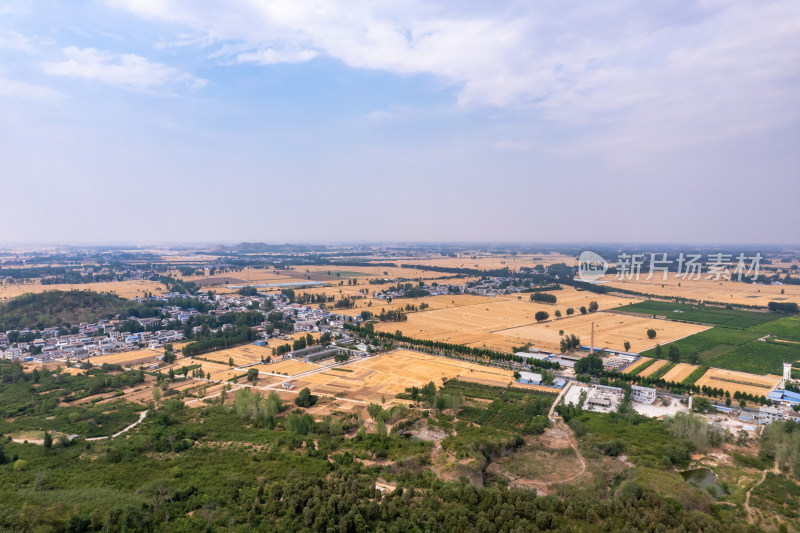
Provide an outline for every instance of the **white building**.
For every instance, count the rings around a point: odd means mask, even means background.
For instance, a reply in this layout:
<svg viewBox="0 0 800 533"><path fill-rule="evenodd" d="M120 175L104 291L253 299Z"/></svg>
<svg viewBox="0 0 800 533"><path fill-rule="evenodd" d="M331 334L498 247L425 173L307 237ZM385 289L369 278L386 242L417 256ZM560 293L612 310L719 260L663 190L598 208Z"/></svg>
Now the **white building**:
<svg viewBox="0 0 800 533"><path fill-rule="evenodd" d="M645 387L636 385L631 385L631 400L635 402L649 405L653 403L656 399L656 389L654 388Z"/></svg>
<svg viewBox="0 0 800 533"><path fill-rule="evenodd" d="M625 392L620 388L616 387L599 385L592 385L587 396L586 403L590 410L594 410L602 412L607 412L615 408L621 402Z"/></svg>
<svg viewBox="0 0 800 533"><path fill-rule="evenodd" d="M524 371L520 372L520 376L519 383L525 383L539 385L542 383L542 375L537 373L527 372Z"/></svg>
<svg viewBox="0 0 800 533"><path fill-rule="evenodd" d="M784 417L782 411L777 408L773 407L765 406L759 407L759 412L756 418L759 424L769 424L774 421L778 421L783 420Z"/></svg>

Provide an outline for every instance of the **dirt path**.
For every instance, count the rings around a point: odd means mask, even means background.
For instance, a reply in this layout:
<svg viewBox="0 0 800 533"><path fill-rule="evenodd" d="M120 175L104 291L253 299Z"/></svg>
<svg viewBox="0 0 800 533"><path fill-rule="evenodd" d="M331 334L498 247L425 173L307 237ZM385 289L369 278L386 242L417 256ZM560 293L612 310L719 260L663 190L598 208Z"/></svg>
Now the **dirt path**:
<svg viewBox="0 0 800 533"><path fill-rule="evenodd" d="M556 483L562 483L572 481L581 475L586 471L587 465L586 461L581 452L575 439L571 429L562 421L556 422L566 434L568 442L575 452L581 464L580 470L575 474ZM553 484L554 482L549 483Z"/></svg>
<svg viewBox="0 0 800 533"><path fill-rule="evenodd" d="M555 409L572 385L574 383L571 381L567 381L567 383L555 400L551 406L548 416L551 421L555 421L554 414Z"/></svg>
<svg viewBox="0 0 800 533"><path fill-rule="evenodd" d="M91 441L96 441L106 439L112 439L116 437L125 433L142 422L148 413L148 410L145 410L140 413L140 416L138 420L116 433L115 433L109 437L100 437L88 438L84 440Z"/></svg>
<svg viewBox="0 0 800 533"><path fill-rule="evenodd" d="M755 512L750 505L751 492L764 481L768 472L770 471L764 470L758 482L756 483L747 491L744 505L747 513L749 522L754 523L755 521ZM777 457L771 471L772 473L779 473Z"/></svg>

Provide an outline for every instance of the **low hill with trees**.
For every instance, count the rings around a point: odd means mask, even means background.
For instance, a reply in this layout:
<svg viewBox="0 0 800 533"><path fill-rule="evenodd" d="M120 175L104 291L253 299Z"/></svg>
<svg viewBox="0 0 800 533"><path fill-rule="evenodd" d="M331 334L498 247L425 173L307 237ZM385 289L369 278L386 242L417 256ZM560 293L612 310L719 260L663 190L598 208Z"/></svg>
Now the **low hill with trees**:
<svg viewBox="0 0 800 533"><path fill-rule="evenodd" d="M130 310L140 307L138 303L123 299L115 295L83 291L47 291L37 294L26 293L0 305L0 331L15 330L30 327L44 328L84 322L94 322L100 318L111 317L118 314L128 315ZM156 315L160 311L154 309Z"/></svg>

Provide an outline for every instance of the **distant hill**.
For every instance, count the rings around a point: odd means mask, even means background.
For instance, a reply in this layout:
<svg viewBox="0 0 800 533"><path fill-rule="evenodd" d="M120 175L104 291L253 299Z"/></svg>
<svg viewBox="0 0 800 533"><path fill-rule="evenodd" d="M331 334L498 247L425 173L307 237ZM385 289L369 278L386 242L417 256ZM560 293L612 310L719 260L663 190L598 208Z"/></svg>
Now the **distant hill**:
<svg viewBox="0 0 800 533"><path fill-rule="evenodd" d="M210 253L297 253L323 251L327 250L327 246L313 245L296 245L287 243L274 245L261 242L257 243L242 242L238 244L229 246L221 245L216 245L209 250Z"/></svg>
<svg viewBox="0 0 800 533"><path fill-rule="evenodd" d="M48 291L37 294L26 293L0 305L0 331L15 330L31 327L54 327L66 324L78 324L82 322L94 322L100 318L109 317L122 313L137 304L111 294L102 294L86 291Z"/></svg>

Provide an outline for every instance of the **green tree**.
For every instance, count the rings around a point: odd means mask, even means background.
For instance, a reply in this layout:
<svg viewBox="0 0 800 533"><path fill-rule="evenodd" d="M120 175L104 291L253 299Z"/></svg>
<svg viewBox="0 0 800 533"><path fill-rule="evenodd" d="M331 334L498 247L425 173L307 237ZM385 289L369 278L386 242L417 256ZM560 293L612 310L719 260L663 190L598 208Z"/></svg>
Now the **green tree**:
<svg viewBox="0 0 800 533"><path fill-rule="evenodd" d="M258 378L259 372L257 368L251 367L247 372L247 380L255 384L257 382Z"/></svg>
<svg viewBox="0 0 800 533"><path fill-rule="evenodd" d="M575 363L574 368L576 374L586 374L595 375L600 374L603 370L603 363L601 358L595 355L590 355L581 359Z"/></svg>
<svg viewBox="0 0 800 533"><path fill-rule="evenodd" d="M680 352L678 348L675 344L670 344L669 349L669 358L672 362L676 362L674 363L680 362Z"/></svg>
<svg viewBox="0 0 800 533"><path fill-rule="evenodd" d="M302 389L299 393L297 398L295 398L295 404L300 407L310 407L316 404L318 400L318 396L312 395L310 389L307 387Z"/></svg>
<svg viewBox="0 0 800 533"><path fill-rule="evenodd" d="M549 317L549 313L545 311L539 311L535 313L535 320L538 322L542 322L548 319Z"/></svg>
<svg viewBox="0 0 800 533"><path fill-rule="evenodd" d="M656 337L656 330L651 328L647 330L647 335L649 339L652 339Z"/></svg>
<svg viewBox="0 0 800 533"><path fill-rule="evenodd" d="M626 340L623 345L626 352L629 352L631 347L631 343L630 342Z"/></svg>
<svg viewBox="0 0 800 533"><path fill-rule="evenodd" d="M49 449L52 447L53 442L53 438L50 432L46 430L45 430L44 434L43 443L44 448Z"/></svg>
<svg viewBox="0 0 800 533"><path fill-rule="evenodd" d="M588 312L592 313L597 311L599 308L597 301L590 301L588 309Z"/></svg>

